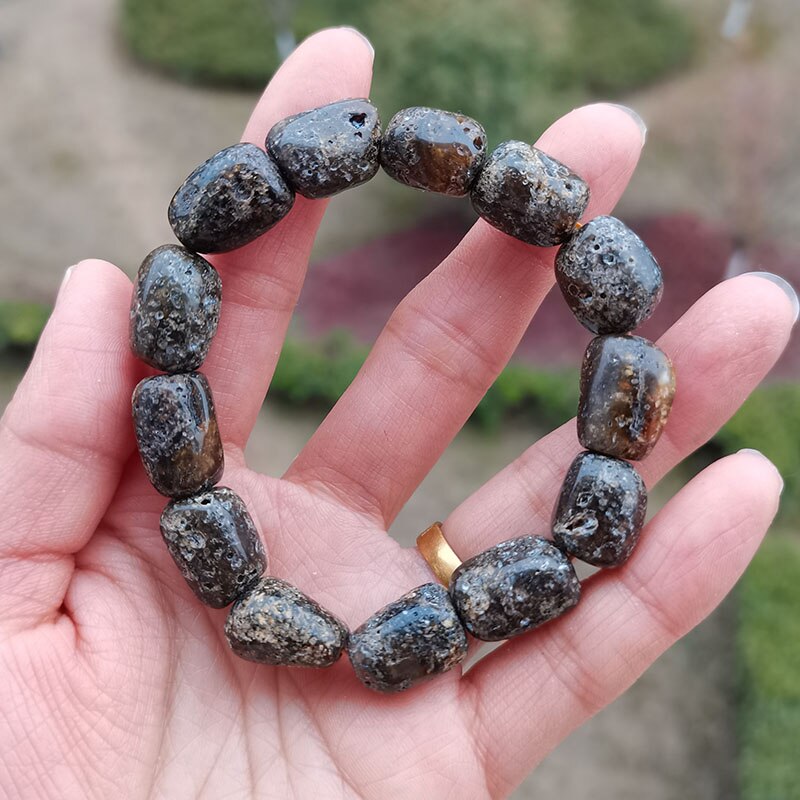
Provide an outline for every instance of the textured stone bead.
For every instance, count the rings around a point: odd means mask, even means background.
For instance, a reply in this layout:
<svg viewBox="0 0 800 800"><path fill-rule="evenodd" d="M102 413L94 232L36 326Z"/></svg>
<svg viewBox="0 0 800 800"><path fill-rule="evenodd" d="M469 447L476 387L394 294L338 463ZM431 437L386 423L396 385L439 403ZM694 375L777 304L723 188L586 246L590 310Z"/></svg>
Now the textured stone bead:
<svg viewBox="0 0 800 800"><path fill-rule="evenodd" d="M555 543L566 553L592 565L604 567L616 567L626 562L636 545L645 519L647 504L647 492L643 481L633 466L626 461L585 451L576 457L566 475L554 513L552 527Z"/></svg>
<svg viewBox="0 0 800 800"><path fill-rule="evenodd" d="M188 584L200 600L211 607L220 608L227 606L259 579L266 568L267 560L260 537L242 499L229 488L219 487L187 498L171 501L162 512L160 524L162 536L175 562Z"/></svg>
<svg viewBox="0 0 800 800"><path fill-rule="evenodd" d="M293 204L294 194L283 179L275 162L261 149L251 144L241 143L221 150L192 172L175 194L169 206L168 218L176 237L190 250L203 253L218 253L232 250L253 241L286 216Z"/></svg>
<svg viewBox="0 0 800 800"><path fill-rule="evenodd" d="M581 370L579 407L577 419L578 437L582 447L607 455L634 460L642 459L650 453L660 436L669 414L675 391L675 375L669 358L652 342L637 336L609 336L593 338L585 353Z"/></svg>
<svg viewBox="0 0 800 800"><path fill-rule="evenodd" d="M289 117L279 122L270 130L266 142L267 151L277 163L282 174L294 191L308 198L324 198L371 180L379 168L380 122L377 110L367 99L350 99L333 103Z"/></svg>
<svg viewBox="0 0 800 800"><path fill-rule="evenodd" d="M486 154L486 134L481 125L474 120L461 114L424 107L412 107L397 112L386 127L381 143L381 165L386 173L399 182L416 188L452 196L466 196L479 173Z"/></svg>
<svg viewBox="0 0 800 800"><path fill-rule="evenodd" d="M651 252L640 238L619 220L608 215L593 219L584 225L559 250L555 264L555 275L563 296L579 322L595 334L622 334L632 331L650 316L661 298L663 287L661 271Z"/></svg>
<svg viewBox="0 0 800 800"><path fill-rule="evenodd" d="M383 608L349 635L348 654L356 675L367 687L380 692L397 692L402 691L434 675L446 672L463 660L467 653L467 637L445 588L438 584L430 583L417 588Z"/></svg>
<svg viewBox="0 0 800 800"><path fill-rule="evenodd" d="M219 480L223 471L223 451L210 388L204 375L196 373L173 375L160 375L142 380L134 390L132 408L139 451L145 470L154 486L160 493L173 497L186 497L209 489Z"/></svg>
<svg viewBox="0 0 800 800"><path fill-rule="evenodd" d="M551 542L541 537L524 536L501 543L464 562L453 574L450 585L450 594L460 619L470 634L483 641L497 641L517 636L559 616L578 603L580 596L580 584L570 560Z"/></svg>
<svg viewBox="0 0 800 800"><path fill-rule="evenodd" d="M221 296L221 282L217 271L204 259L177 245L164 245L151 252L141 265L135 282L130 313L130 342L133 353L146 363L165 372L187 372L198 368L205 359L219 320Z"/></svg>
<svg viewBox="0 0 800 800"><path fill-rule="evenodd" d="M225 625L225 633L232 649L237 655L248 660L272 665L322 667L331 665L339 658L346 644L348 631L340 621L295 587L277 578L264 577L247 593L237 600L232 607Z"/></svg>
<svg viewBox="0 0 800 800"><path fill-rule="evenodd" d="M589 188L585 182L561 163L530 145L519 141L508 141L499 145L488 157L471 193L472 204L478 214L496 228L522 241L539 246L553 246L566 241L573 232L589 201Z"/></svg>

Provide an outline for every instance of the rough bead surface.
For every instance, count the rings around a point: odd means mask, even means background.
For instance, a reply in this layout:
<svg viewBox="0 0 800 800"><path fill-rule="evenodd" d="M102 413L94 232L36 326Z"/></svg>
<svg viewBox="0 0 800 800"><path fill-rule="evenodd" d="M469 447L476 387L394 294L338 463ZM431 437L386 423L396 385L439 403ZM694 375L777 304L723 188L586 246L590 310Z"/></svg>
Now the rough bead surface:
<svg viewBox="0 0 800 800"><path fill-rule="evenodd" d="M267 560L260 537L242 499L228 487L218 487L209 491L183 499L171 501L162 512L160 524L162 536L175 562L188 584L200 600L211 607L220 608L227 606L259 579L266 568Z"/></svg>
<svg viewBox="0 0 800 800"><path fill-rule="evenodd" d="M308 198L320 198L327 197L370 180L379 169L380 122L377 110L367 99L350 99L333 103L289 117L277 123L269 132L266 142L267 151L277 163L282 174L294 191Z"/></svg>
<svg viewBox="0 0 800 800"><path fill-rule="evenodd" d="M189 496L209 489L219 480L223 471L223 451L210 388L204 375L197 373L161 375L145 379L138 384L132 397L132 409L139 451L145 470L154 486L162 494L177 498Z"/></svg>
<svg viewBox="0 0 800 800"><path fill-rule="evenodd" d="M249 592L237 600L232 607L225 625L225 632L233 652L244 659L272 665L320 667L330 666L339 658L346 644L348 631L340 621L295 587L277 578L264 577Z"/></svg>
<svg viewBox="0 0 800 800"><path fill-rule="evenodd" d="M647 494L644 482L632 465L619 459L584 451L576 457L566 475L554 513L552 527L555 542L564 552L594 566L615 567L625 563L636 545L645 519L647 504Z"/></svg>
<svg viewBox="0 0 800 800"><path fill-rule="evenodd" d="M675 377L671 362L664 352L650 341L638 336L600 336L591 341L585 353L581 370L579 407L577 418L578 437L582 447L607 455L634 460L641 460L650 453L660 436L669 414L675 391Z"/></svg>
<svg viewBox="0 0 800 800"><path fill-rule="evenodd" d="M356 675L368 688L381 692L401 692L434 675L446 672L463 660L467 653L467 637L445 588L438 584L430 583L417 588L383 608L349 635L348 654Z"/></svg>
<svg viewBox="0 0 800 800"><path fill-rule="evenodd" d="M499 145L488 157L471 193L472 204L478 214L496 228L522 241L539 246L551 246L563 243L573 232L589 201L589 188L585 182L561 163L526 143L518 141L508 141Z"/></svg>
<svg viewBox="0 0 800 800"><path fill-rule="evenodd" d="M169 206L168 218L176 237L190 250L203 253L225 252L242 246L256 239L283 218L290 210L294 200L294 194L283 179L275 162L261 149L251 144L241 143L221 150L192 172L175 194Z"/></svg>
<svg viewBox="0 0 800 800"><path fill-rule="evenodd" d="M579 322L595 334L621 334L631 332L650 316L661 298L663 290L663 281L661 271L651 252L640 238L619 220L608 216L594 218L584 225L559 250L555 264L555 275L564 298Z"/></svg>
<svg viewBox="0 0 800 800"><path fill-rule="evenodd" d="M464 562L454 573L450 585L450 594L460 619L470 634L483 641L498 641L519 635L559 616L578 603L580 596L580 583L570 561L552 542L540 537L524 536L501 543Z"/></svg>
<svg viewBox="0 0 800 800"><path fill-rule="evenodd" d="M463 196L467 194L478 175L485 159L487 138L483 127L473 119L461 114L425 107L414 107L401 110L394 115L387 126L381 142L381 165L386 173L399 182L416 188L452 196Z"/></svg>
<svg viewBox="0 0 800 800"><path fill-rule="evenodd" d="M130 344L135 355L149 365L165 372L188 372L200 366L205 358L218 324L221 299L221 282L217 271L204 259L177 245L164 245L151 252L141 265L135 282L130 313Z"/></svg>

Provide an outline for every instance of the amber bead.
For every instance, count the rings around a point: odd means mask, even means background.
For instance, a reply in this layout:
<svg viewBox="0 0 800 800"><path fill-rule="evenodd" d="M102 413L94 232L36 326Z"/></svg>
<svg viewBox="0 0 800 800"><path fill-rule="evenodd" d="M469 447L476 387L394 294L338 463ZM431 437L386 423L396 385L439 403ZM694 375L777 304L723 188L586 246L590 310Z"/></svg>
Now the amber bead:
<svg viewBox="0 0 800 800"><path fill-rule="evenodd" d="M517 636L559 616L578 603L580 596L580 584L570 560L551 542L541 537L525 536L503 542L465 561L453 574L450 586L450 594L459 617L469 633L480 640L497 641Z"/></svg>
<svg viewBox="0 0 800 800"><path fill-rule="evenodd" d="M273 159L258 147L246 142L223 149L193 171L178 190L169 205L168 218L176 237L190 250L202 253L216 253L230 251L255 240L288 214L294 201L294 194L286 183Z"/></svg>
<svg viewBox="0 0 800 800"><path fill-rule="evenodd" d="M151 252L140 266L135 283L130 314L130 344L135 355L154 368L167 372L186 372L198 368L204 361L218 324L221 299L221 280L215 268L201 257L177 245L164 245Z"/></svg>
<svg viewBox="0 0 800 800"><path fill-rule="evenodd" d="M577 419L578 438L584 448L607 455L639 461L649 454L660 437L670 411L675 391L675 377L670 359L655 344L639 336L609 336L593 338L585 353L581 370L579 407Z"/></svg>
<svg viewBox="0 0 800 800"><path fill-rule="evenodd" d="M633 466L624 460L585 451L578 455L567 472L553 516L552 529L555 543L568 554L594 566L615 567L627 561L637 543L645 518L647 506L647 492L643 481Z"/></svg>
<svg viewBox="0 0 800 800"><path fill-rule="evenodd" d="M266 142L267 150L278 165L282 174L294 191L308 198L324 198L371 180L379 168L380 122L377 110L367 99L350 99L333 103L289 117L277 123L269 132Z"/></svg>
<svg viewBox="0 0 800 800"><path fill-rule="evenodd" d="M326 667L338 660L346 644L348 632L344 624L291 584L273 577L264 577L233 605L226 621L225 633L232 650L240 657L265 664L290 666Z"/></svg>
<svg viewBox="0 0 800 800"><path fill-rule="evenodd" d="M486 134L481 125L465 115L426 107L411 107L397 112L389 122L382 137L380 160L384 171L397 181L412 187L452 196L463 196L468 193L484 162L486 150Z"/></svg>
<svg viewBox="0 0 800 800"><path fill-rule="evenodd" d="M419 587L381 609L349 635L348 653L356 675L367 687L380 692L401 692L432 676L448 671L462 661L467 655L467 637L445 588L438 584L431 583Z"/></svg>
<svg viewBox="0 0 800 800"><path fill-rule="evenodd" d="M262 543L251 517L242 499L228 487L216 487L210 491L171 501L161 515L160 527L163 538L176 564L190 587L201 601L214 608L226 607L260 578L267 565L266 557Z"/></svg>
<svg viewBox="0 0 800 800"><path fill-rule="evenodd" d="M567 303L579 322L595 334L623 334L632 331L650 316L661 298L663 287L661 271L651 252L640 238L619 220L608 216L600 216L586 223L559 250L555 264L556 280Z"/></svg>
<svg viewBox="0 0 800 800"><path fill-rule="evenodd" d="M519 141L508 141L499 145L488 157L471 193L472 204L479 215L496 228L522 241L539 246L551 246L563 243L573 232L589 201L589 189L587 184L563 164L530 145Z"/></svg>
<svg viewBox="0 0 800 800"><path fill-rule="evenodd" d="M162 494L173 497L186 497L209 489L220 479L224 466L222 445L217 423L211 391L205 376L199 373L160 375L142 380L134 390L132 408L139 451L145 470L154 486Z"/></svg>

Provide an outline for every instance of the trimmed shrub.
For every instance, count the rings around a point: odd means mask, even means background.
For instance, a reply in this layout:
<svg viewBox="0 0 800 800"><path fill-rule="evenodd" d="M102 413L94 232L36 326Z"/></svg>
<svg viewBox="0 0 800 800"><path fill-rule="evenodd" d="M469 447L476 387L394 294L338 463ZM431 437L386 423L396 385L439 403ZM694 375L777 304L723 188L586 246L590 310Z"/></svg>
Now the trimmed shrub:
<svg viewBox="0 0 800 800"><path fill-rule="evenodd" d="M423 104L454 109L471 115L483 123L494 142L513 136L530 140L553 118L593 95L614 95L649 82L685 64L691 55L693 38L687 19L665 0L537 0L536 4L525 0L405 0L395 3L360 0L306 0L294 3L293 30L299 39L322 26L350 24L365 32L377 49L376 76L372 95L386 117L403 106ZM262 86L279 64L269 0L122 0L122 30L133 53L143 61L185 80L250 87Z"/></svg>
<svg viewBox="0 0 800 800"><path fill-rule="evenodd" d="M737 637L739 668L740 705L738 727L740 751L739 766L741 800L800 800L800 760L797 755L800 738L800 683L797 678L800 661L800 551L800 540L795 536L772 535L767 538L742 580L739 595L740 616Z"/></svg>
<svg viewBox="0 0 800 800"><path fill-rule="evenodd" d="M0 352L13 348L32 351L36 344L50 314L51 308L35 303L0 301Z"/></svg>
<svg viewBox="0 0 800 800"><path fill-rule="evenodd" d="M800 516L800 384L786 382L764 386L754 392L737 413L715 437L715 442L726 452L735 452L742 448L751 447L759 449L778 467L785 481L785 487L781 505L781 518Z"/></svg>

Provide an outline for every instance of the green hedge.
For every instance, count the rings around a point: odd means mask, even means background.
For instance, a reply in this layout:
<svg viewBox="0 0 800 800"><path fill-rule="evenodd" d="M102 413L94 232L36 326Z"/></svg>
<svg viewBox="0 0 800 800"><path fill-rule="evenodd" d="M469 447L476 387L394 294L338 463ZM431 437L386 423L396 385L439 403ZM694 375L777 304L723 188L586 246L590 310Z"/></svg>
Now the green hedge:
<svg viewBox="0 0 800 800"><path fill-rule="evenodd" d="M750 447L759 449L773 461L780 471L786 483L781 506L781 517L786 518L800 518L800 384L787 382L771 384L757 390L719 433L714 441L726 452L734 452L741 448Z"/></svg>
<svg viewBox="0 0 800 800"><path fill-rule="evenodd" d="M11 349L32 350L35 346L50 314L50 308L40 304L32 303L5 301L0 300L0 352Z"/></svg>
<svg viewBox="0 0 800 800"><path fill-rule="evenodd" d="M745 447L754 447L763 451L779 468L786 483L782 508L783 515L800 516L800 406L800 386L796 383L776 383L758 389L714 439L714 445L720 452L732 452ZM369 350L346 332L337 330L318 342L289 337L283 348L270 390L270 397L295 406L312 405L331 408L358 372ZM541 427L554 427L572 417L577 404L578 370L551 371L511 363L500 375L473 414L473 422L490 429L512 416L528 418ZM0 301L0 353L5 349L32 350L49 315L49 308L37 304Z"/></svg>
<svg viewBox="0 0 800 800"><path fill-rule="evenodd" d="M358 372L368 352L367 348L357 344L350 334L337 330L319 343L289 338L284 345L270 388L270 398L296 406L311 405L327 409L333 406ZM471 419L485 429L493 429L511 416L529 418L539 426L555 427L573 416L578 394L578 370L568 370L555 372L510 364L497 379L475 411Z"/></svg>
<svg viewBox="0 0 800 800"><path fill-rule="evenodd" d="M739 740L740 800L800 800L800 540L795 536L772 535L768 537L741 582L737 642L740 673Z"/></svg>
<svg viewBox="0 0 800 800"><path fill-rule="evenodd" d="M482 120L494 141L511 136L531 138L551 119L592 94L614 95L649 82L686 63L692 52L693 33L685 17L666 0L499 0L404 0L400 3L371 0L297 0L293 28L299 39L324 26L350 24L365 32L376 46L377 58L373 97L385 115L403 106L424 104L456 109ZM133 53L142 60L186 80L254 87L263 85L278 64L268 0L122 0L122 31Z"/></svg>

